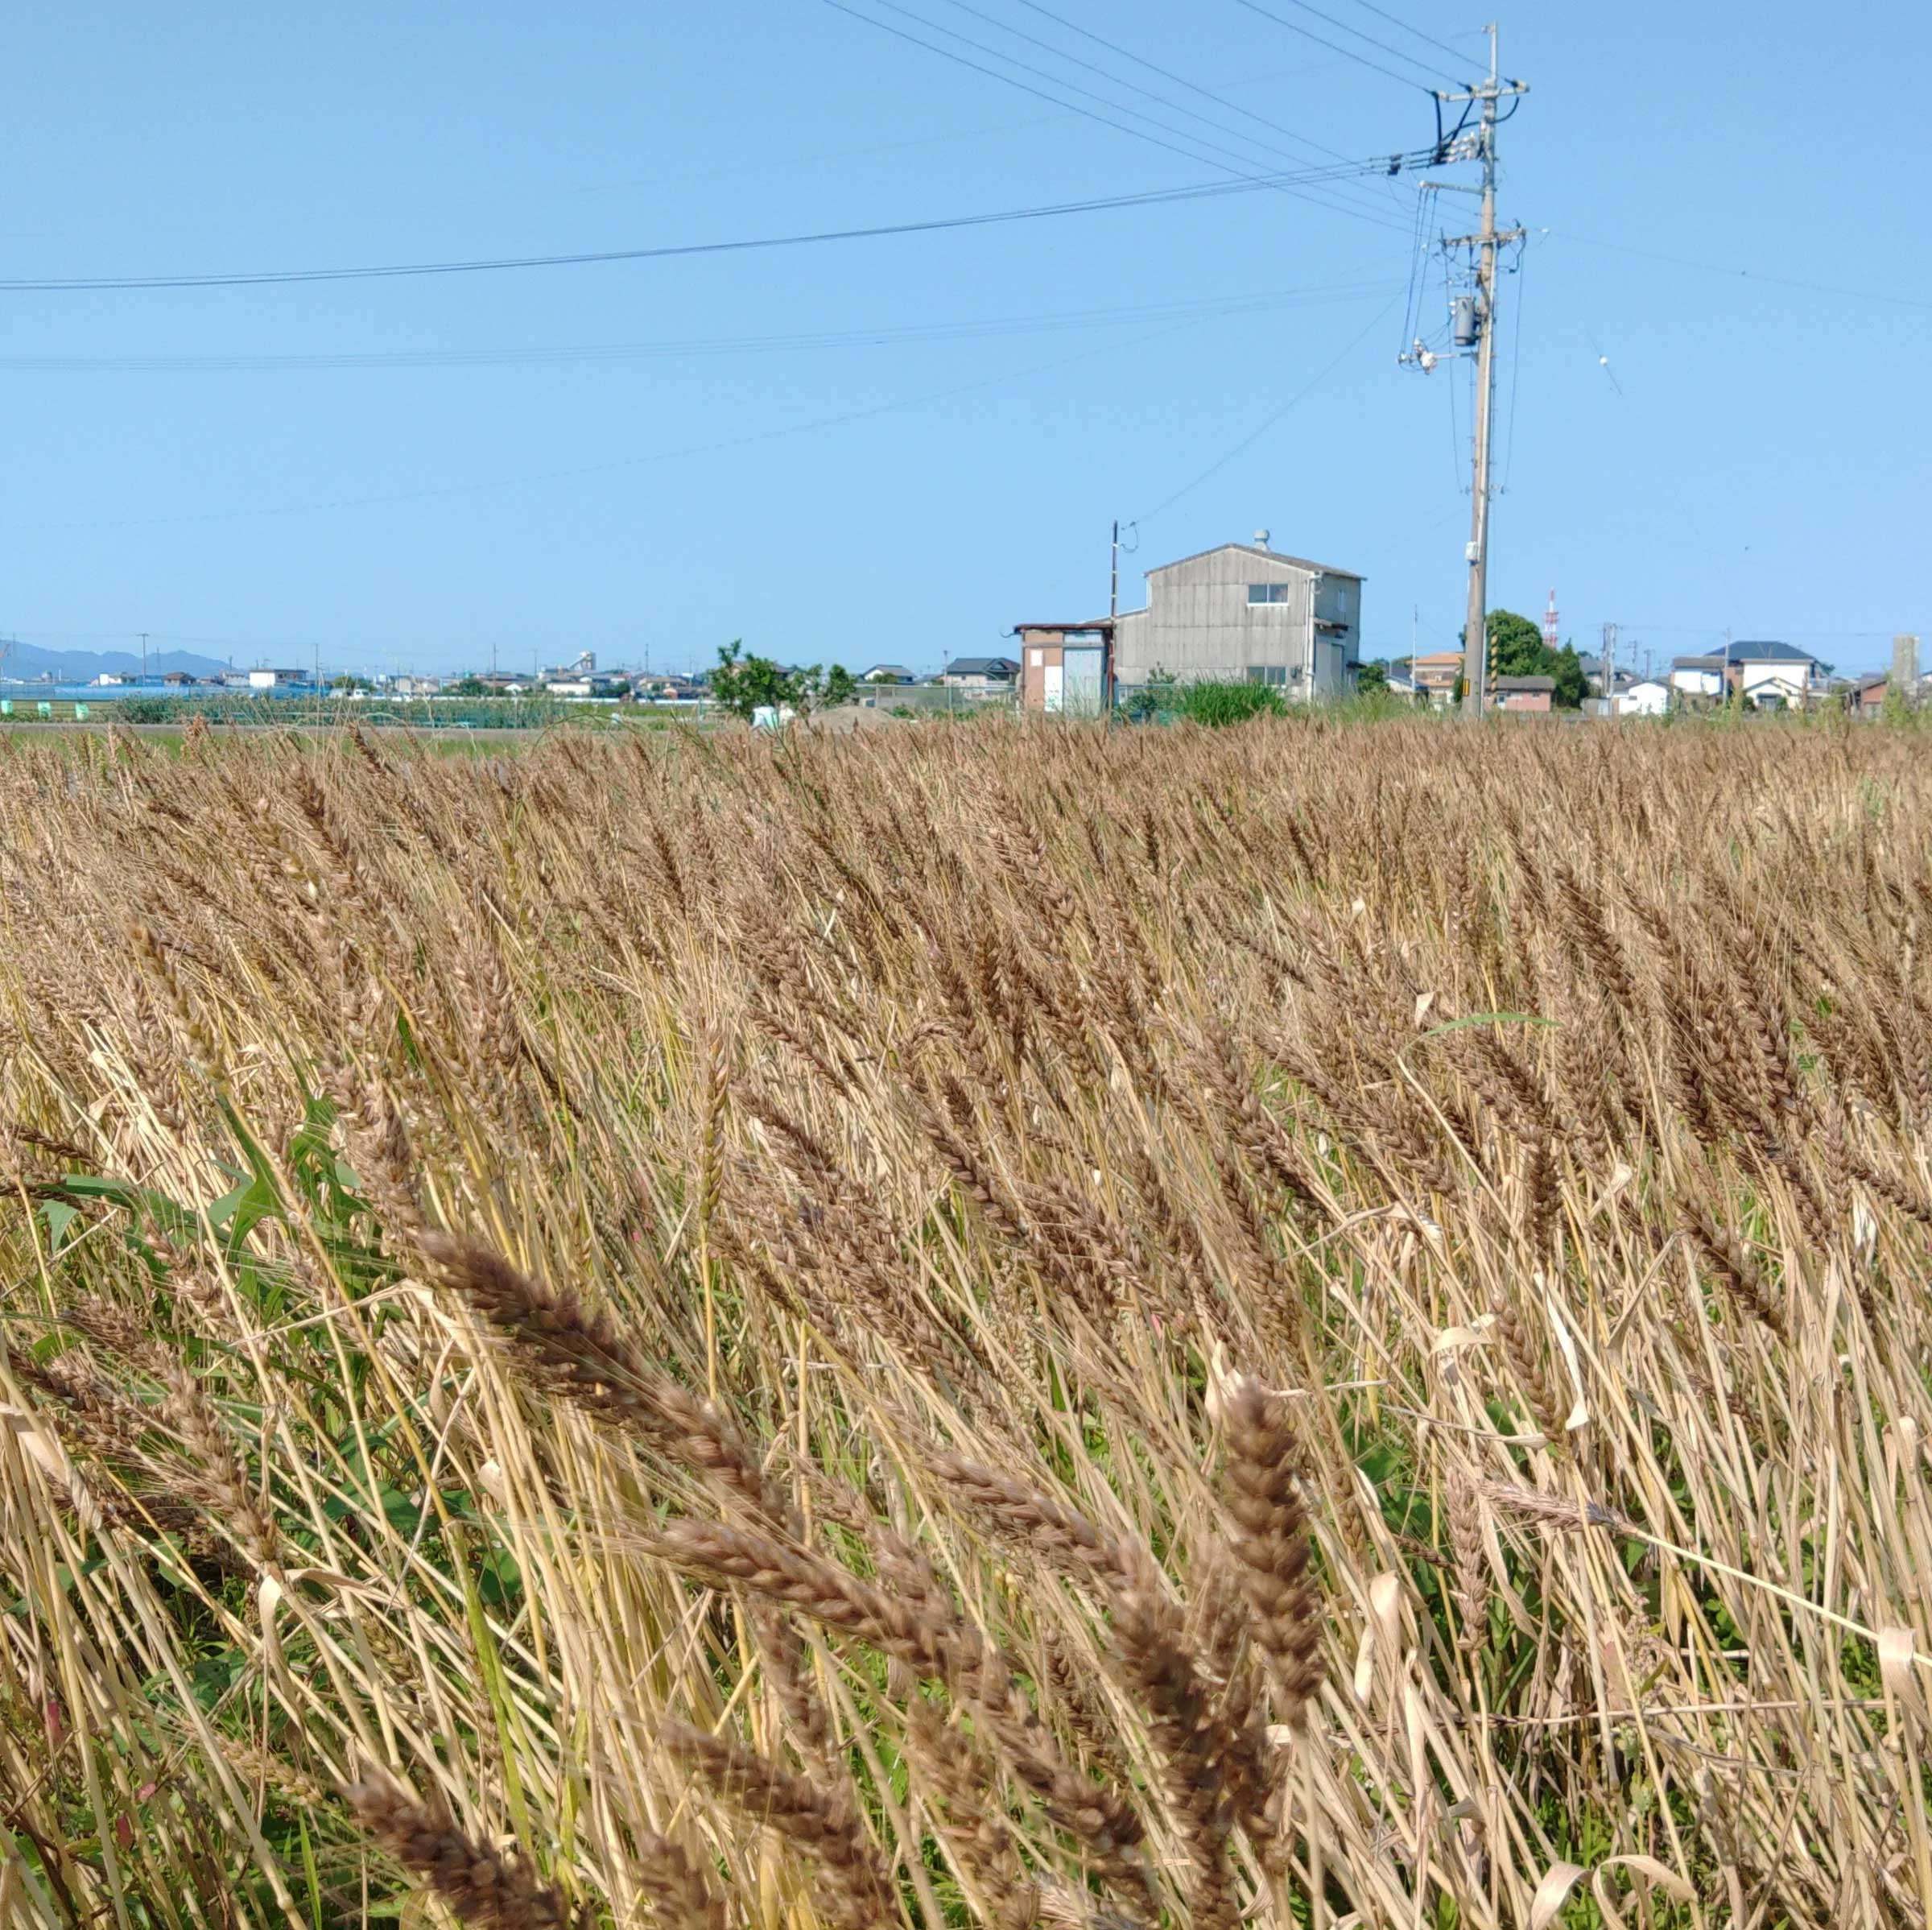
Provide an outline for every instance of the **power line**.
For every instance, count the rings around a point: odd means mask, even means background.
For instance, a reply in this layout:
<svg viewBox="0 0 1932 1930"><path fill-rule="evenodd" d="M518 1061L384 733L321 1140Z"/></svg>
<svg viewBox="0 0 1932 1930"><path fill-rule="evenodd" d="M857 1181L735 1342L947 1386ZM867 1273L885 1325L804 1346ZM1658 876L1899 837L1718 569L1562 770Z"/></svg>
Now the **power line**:
<svg viewBox="0 0 1932 1930"><path fill-rule="evenodd" d="M1215 474L1278 424L1289 413L1322 385L1385 320L1400 296L1392 298L1364 329L1307 383L1279 408L1214 462L1154 507L1133 519L1136 524L1154 519Z"/></svg>
<svg viewBox="0 0 1932 1930"><path fill-rule="evenodd" d="M1421 89L1422 85L1412 77L1397 72L1336 42L1329 39L1257 4L1256 0L1237 0L1237 4L1282 27L1313 41L1406 87ZM1315 17L1327 19L1328 16L1317 13ZM1302 0L1290 0L1291 4L1301 4ZM1435 72L1434 69L1424 68L1424 71Z"/></svg>
<svg viewBox="0 0 1932 1930"><path fill-rule="evenodd" d="M775 236L576 253L333 268L243 271L94 277L52 277L0 280L0 291L14 293L108 291L294 284L438 276L699 257L884 238L1052 219L1115 209L1178 203L1284 185L1373 173L1386 167L1383 160L1368 159L1344 168L1312 169L1297 175L1246 176L1174 188L985 213Z"/></svg>
<svg viewBox="0 0 1932 1930"><path fill-rule="evenodd" d="M1239 114L1310 151L1338 159L1348 158L1281 124L1147 59L1038 3L1038 0L1018 0L1020 4L1033 13L1141 68L1211 102L1227 112ZM1138 88L1134 89L1178 112L1187 114L1221 132L1282 158L1291 158L1282 149L1207 116L1200 115L1166 97ZM1031 35L1020 35L1030 43L1045 48L1063 59L1075 58ZM980 19L993 19L962 0L947 1ZM1339 191L1331 191L1330 198L1340 205L1346 200ZM1359 207L1362 212L1380 212L1369 210L1348 197L1344 205ZM1005 31L1018 34L1018 31L996 21ZM1120 85L1133 85L1108 74Z"/></svg>
<svg viewBox="0 0 1932 1930"><path fill-rule="evenodd" d="M1043 81L1194 145L1187 148L1104 114L1063 100L996 68L991 68L844 3L846 0L824 0L832 9L973 71L1075 112L1100 124L1195 161L1217 166L1243 180L1254 178L1241 172L1255 164L1240 154L1018 59L913 12L893 0L870 0L873 4ZM1380 216L1361 213L1358 218L1389 226ZM1233 167L1211 158L1216 152L1240 164ZM1283 181L1278 184L1290 193L1297 189ZM1116 85L1132 85L1115 79Z"/></svg>
<svg viewBox="0 0 1932 1930"><path fill-rule="evenodd" d="M1526 265L1529 252L1526 242L1519 250L1517 268L1517 285L1511 361L1512 368L1508 431L1502 487L1503 494L1509 493L1513 469L1513 452L1517 420L1517 402L1521 370L1521 349L1523 312L1526 298Z"/></svg>
<svg viewBox="0 0 1932 1930"><path fill-rule="evenodd" d="M1201 324L1204 317L1190 317L1121 342L1100 344L1051 360L873 405L710 442L596 463L489 480L363 496L233 510L41 525L50 529L122 528L241 520L474 495L713 454L861 421L1058 370L1106 353L1124 352Z"/></svg>
<svg viewBox="0 0 1932 1930"><path fill-rule="evenodd" d="M1459 60L1467 58L1461 51L1413 26L1368 0L1356 0L1367 10L1411 34L1417 38Z"/></svg>
<svg viewBox="0 0 1932 1930"><path fill-rule="evenodd" d="M560 364L924 345L1274 311L1385 292L1387 283L1356 281L1174 302L1047 312L969 321L791 334L548 346L349 352L258 355L53 357L0 357L0 370L42 373L208 373L345 370Z"/></svg>
<svg viewBox="0 0 1932 1930"><path fill-rule="evenodd" d="M1432 64L1422 60L1310 4L1308 0L1289 0L1289 3L1345 33L1348 33L1393 57L1407 62L1435 77L1447 81L1451 86L1457 85L1455 78Z"/></svg>
<svg viewBox="0 0 1932 1930"><path fill-rule="evenodd" d="M1849 287L1696 259L1581 235L1568 230L1546 229L1541 231L1562 239L1699 271L1852 300L1859 300L1918 309L1932 309L1932 300L1904 295L1893 292Z"/></svg>

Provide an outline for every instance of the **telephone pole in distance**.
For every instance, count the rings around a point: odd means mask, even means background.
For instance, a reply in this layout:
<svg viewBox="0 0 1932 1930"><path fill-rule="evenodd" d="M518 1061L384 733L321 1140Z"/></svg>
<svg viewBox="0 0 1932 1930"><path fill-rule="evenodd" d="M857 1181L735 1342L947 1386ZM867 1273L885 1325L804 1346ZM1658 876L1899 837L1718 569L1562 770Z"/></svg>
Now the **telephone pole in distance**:
<svg viewBox="0 0 1932 1930"><path fill-rule="evenodd" d="M1476 339L1476 379L1471 538L1466 552L1469 569L1464 659L1465 705L1468 716L1482 716L1488 694L1487 569L1490 515L1492 424L1495 384L1494 349L1497 250L1500 246L1524 239L1523 229L1497 230L1496 221L1496 138L1499 101L1527 93L1527 84L1501 79L1498 68L1497 27L1493 22L1485 28L1491 44L1488 82L1461 93L1438 95L1441 102L1479 105L1481 117L1472 144L1458 141L1445 159L1477 159L1483 168L1480 228L1476 234L1449 240L1447 247L1469 246L1476 250L1476 288L1473 318Z"/></svg>

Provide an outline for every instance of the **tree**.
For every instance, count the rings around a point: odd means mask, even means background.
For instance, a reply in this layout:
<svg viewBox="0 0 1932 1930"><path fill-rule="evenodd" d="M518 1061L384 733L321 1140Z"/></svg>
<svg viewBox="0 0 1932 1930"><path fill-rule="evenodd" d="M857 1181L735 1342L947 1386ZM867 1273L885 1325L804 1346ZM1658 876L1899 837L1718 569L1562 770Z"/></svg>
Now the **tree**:
<svg viewBox="0 0 1932 1930"><path fill-rule="evenodd" d="M446 686L444 694L463 697L479 697L493 694L490 687L480 678L472 675L460 678Z"/></svg>
<svg viewBox="0 0 1932 1930"><path fill-rule="evenodd" d="M1367 695L1384 692L1389 687L1389 667L1386 659L1377 659L1360 664L1357 669L1356 688L1358 694Z"/></svg>
<svg viewBox="0 0 1932 1930"><path fill-rule="evenodd" d="M1554 676L1555 685L1552 701L1555 709L1579 709L1588 694L1588 682L1579 657L1573 646L1567 643L1560 651L1553 654L1553 669L1546 673Z"/></svg>
<svg viewBox="0 0 1932 1930"><path fill-rule="evenodd" d="M710 696L722 707L749 724L759 708L799 708L799 674L787 672L773 660L755 655L744 656L741 639L720 647L718 664L709 679Z"/></svg>
<svg viewBox="0 0 1932 1930"><path fill-rule="evenodd" d="M790 670L766 658L743 655L741 639L720 648L718 667L710 673L708 686L712 697L730 713L750 723L759 709L791 709L800 716L851 701L857 693L857 682L844 666L834 663L828 672L817 664Z"/></svg>
<svg viewBox="0 0 1932 1930"><path fill-rule="evenodd" d="M1549 650L1537 625L1527 618L1505 610L1494 610L1487 614L1490 677L1525 676L1554 676L1555 654Z"/></svg>

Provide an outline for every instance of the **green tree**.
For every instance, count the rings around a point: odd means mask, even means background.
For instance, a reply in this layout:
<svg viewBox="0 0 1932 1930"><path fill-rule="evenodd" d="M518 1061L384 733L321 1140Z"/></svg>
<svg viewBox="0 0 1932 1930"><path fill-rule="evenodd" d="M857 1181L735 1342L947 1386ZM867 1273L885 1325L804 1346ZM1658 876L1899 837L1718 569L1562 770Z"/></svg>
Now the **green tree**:
<svg viewBox="0 0 1932 1930"><path fill-rule="evenodd" d="M718 664L710 677L710 695L721 707L749 723L760 707L799 709L799 678L796 672L787 672L774 660L743 654L741 639L720 647Z"/></svg>
<svg viewBox="0 0 1932 1930"><path fill-rule="evenodd" d="M1389 667L1386 659L1377 659L1358 665L1356 688L1359 694L1367 695L1386 692L1389 684Z"/></svg>
<svg viewBox="0 0 1932 1930"><path fill-rule="evenodd" d="M1492 610L1488 614L1487 626L1489 649L1489 676L1555 676L1554 654L1549 650L1537 625L1527 618L1506 610Z"/></svg>
<svg viewBox="0 0 1932 1930"><path fill-rule="evenodd" d="M1573 645L1567 643L1552 657L1553 669L1546 673L1554 676L1555 685L1552 702L1556 709L1579 709L1588 695L1588 681L1579 655Z"/></svg>
<svg viewBox="0 0 1932 1930"><path fill-rule="evenodd" d="M493 693L489 686L476 676L465 676L445 686L444 694L464 697L485 696Z"/></svg>
<svg viewBox="0 0 1932 1930"><path fill-rule="evenodd" d="M720 648L718 667L711 673L709 688L712 698L729 711L749 723L762 706L779 710L789 708L800 716L852 701L857 689L857 680L844 666L834 663L828 672L817 664L789 671L770 659L743 654L741 639Z"/></svg>

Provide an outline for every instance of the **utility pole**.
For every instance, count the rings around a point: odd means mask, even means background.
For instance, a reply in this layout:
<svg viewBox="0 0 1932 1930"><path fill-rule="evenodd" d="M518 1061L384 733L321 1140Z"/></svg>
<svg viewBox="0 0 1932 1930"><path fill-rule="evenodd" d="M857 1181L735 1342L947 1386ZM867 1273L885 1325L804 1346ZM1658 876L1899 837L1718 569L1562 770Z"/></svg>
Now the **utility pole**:
<svg viewBox="0 0 1932 1930"><path fill-rule="evenodd" d="M1480 190L1459 188L1459 184L1425 183L1423 187L1458 186L1458 192L1480 193L1481 215L1478 232L1444 241L1445 249L1469 246L1476 251L1476 288L1473 298L1459 298L1454 346L1459 350L1474 347L1476 370L1471 536L1465 552L1469 571L1464 651L1465 708L1468 715L1480 717L1487 705L1488 663L1487 640L1487 573L1491 499L1498 248L1525 238L1521 228L1499 231L1496 222L1498 103L1529 91L1525 83L1501 78L1498 66L1497 27L1492 22L1486 27L1490 50L1489 72L1487 81L1462 93L1436 94L1439 107L1455 103L1480 110L1478 126L1467 134L1459 131L1439 146L1438 159L1443 163L1479 160L1483 176ZM1424 368L1435 366L1435 356L1418 355Z"/></svg>
<svg viewBox="0 0 1932 1930"><path fill-rule="evenodd" d="M1115 624L1118 615L1118 567L1120 551L1120 523L1117 517L1112 525L1110 570L1109 624L1104 639L1102 691L1104 717L1110 728L1113 707L1114 676Z"/></svg>
<svg viewBox="0 0 1932 1930"><path fill-rule="evenodd" d="M140 633L141 646L141 681L145 685L147 676L147 648L149 633L144 631Z"/></svg>
<svg viewBox="0 0 1932 1930"><path fill-rule="evenodd" d="M1619 626L1615 622L1608 622L1603 625L1602 673L1604 691L1607 705L1607 713L1613 721L1618 715L1615 684L1616 670L1616 656Z"/></svg>

